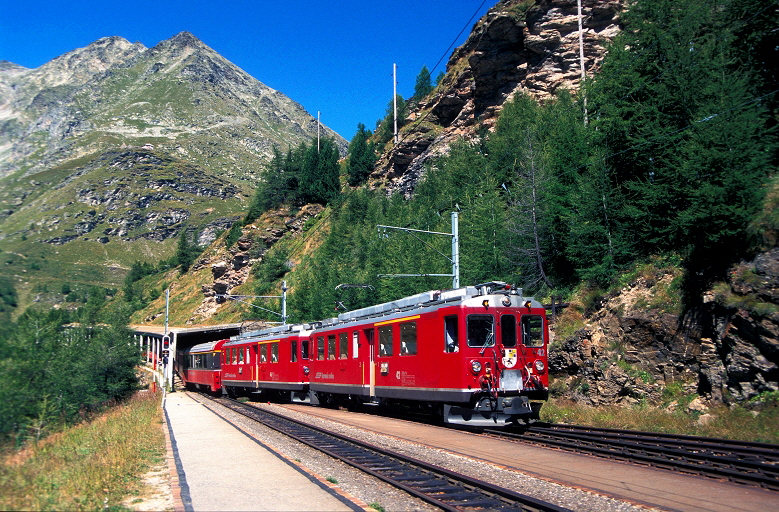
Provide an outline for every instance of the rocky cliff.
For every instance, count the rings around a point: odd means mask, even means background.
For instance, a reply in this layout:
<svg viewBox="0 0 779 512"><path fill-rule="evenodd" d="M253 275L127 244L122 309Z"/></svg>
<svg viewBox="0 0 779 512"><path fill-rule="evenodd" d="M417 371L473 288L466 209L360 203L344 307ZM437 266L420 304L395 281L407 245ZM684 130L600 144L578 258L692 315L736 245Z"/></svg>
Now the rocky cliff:
<svg viewBox="0 0 779 512"><path fill-rule="evenodd" d="M397 190L409 196L423 171L424 163L432 157L445 153L454 139L475 135L477 127L492 127L503 104L520 90L543 101L553 96L559 88L577 91L581 80L579 52L579 22L576 0L504 0L499 2L476 24L466 42L453 53L447 64L447 75L435 91L411 112L401 133L401 141L386 151L371 177L373 186ZM584 0L582 4L583 44L585 71L590 76L598 70L606 45L619 32L619 17L624 3L620 0Z"/></svg>
<svg viewBox="0 0 779 512"><path fill-rule="evenodd" d="M732 268L726 281L716 284L705 296L703 305L679 317L679 284L682 273L677 269L653 269L638 276L619 291L603 299L594 313L586 318L586 326L573 335L557 340L550 352L550 371L558 377L557 391L563 396L594 405L647 401L654 404L659 403L664 391L673 385L704 397L704 402L723 403L745 402L762 393L779 391L779 257L779 249L774 248ZM575 307L561 317L561 325L578 314Z"/></svg>

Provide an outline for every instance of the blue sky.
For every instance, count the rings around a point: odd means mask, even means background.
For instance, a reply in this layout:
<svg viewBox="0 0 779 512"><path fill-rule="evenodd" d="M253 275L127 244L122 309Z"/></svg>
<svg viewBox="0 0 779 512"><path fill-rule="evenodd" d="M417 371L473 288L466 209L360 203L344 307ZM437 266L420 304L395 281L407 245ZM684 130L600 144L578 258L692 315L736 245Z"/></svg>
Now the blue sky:
<svg viewBox="0 0 779 512"><path fill-rule="evenodd" d="M275 0L216 0L38 1L0 0L0 58L30 68L35 68L62 54L108 36L118 36L150 47L183 31L188 31L255 78L295 100L315 117L320 110L322 122L348 139L352 137L360 121L372 130L392 97L392 64L398 64L398 92L407 98L412 95L416 76L424 64L429 68L433 77L443 70L453 49L463 43L473 25L498 0L367 0L301 0L295 1Z"/></svg>

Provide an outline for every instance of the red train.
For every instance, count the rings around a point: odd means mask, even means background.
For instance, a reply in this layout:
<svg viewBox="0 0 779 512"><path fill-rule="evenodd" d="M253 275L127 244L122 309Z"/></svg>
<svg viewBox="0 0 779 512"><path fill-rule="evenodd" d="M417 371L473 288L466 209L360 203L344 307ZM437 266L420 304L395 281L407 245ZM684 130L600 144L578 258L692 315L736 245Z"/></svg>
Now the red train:
<svg viewBox="0 0 779 512"><path fill-rule="evenodd" d="M532 298L524 297L520 289L497 281L455 290L427 292L391 302L349 312L314 324L286 326L237 336L221 342L221 384L227 394L236 395L254 392L275 393L294 400L329 405L371 403L411 406L439 413L447 423L481 426L491 426L525 422L537 418L542 401L548 397L547 353L548 326L544 307ZM211 378L190 365L181 377L188 383ZM186 352L191 356L203 353L209 348L199 344Z"/></svg>
<svg viewBox="0 0 779 512"><path fill-rule="evenodd" d="M223 345L229 340L221 340L196 345L178 354L177 361L179 373L187 389L199 389L218 394L222 393L222 377L221 368L222 356L221 351Z"/></svg>
<svg viewBox="0 0 779 512"><path fill-rule="evenodd" d="M222 370L222 380L226 393L231 396L244 395L253 392L261 392L300 402L308 402L310 364L309 363L309 345L310 327L302 325L286 325L270 329L248 333L234 337L223 345Z"/></svg>

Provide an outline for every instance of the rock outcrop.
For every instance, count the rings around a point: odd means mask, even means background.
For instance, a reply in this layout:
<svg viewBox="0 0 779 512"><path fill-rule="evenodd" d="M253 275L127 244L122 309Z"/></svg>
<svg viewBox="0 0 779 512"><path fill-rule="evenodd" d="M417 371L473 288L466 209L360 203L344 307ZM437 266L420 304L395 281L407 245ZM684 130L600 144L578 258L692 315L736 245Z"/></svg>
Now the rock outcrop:
<svg viewBox="0 0 779 512"><path fill-rule="evenodd" d="M447 76L433 94L410 113L399 143L384 154L371 177L372 186L382 187L410 196L423 171L424 163L432 157L446 153L453 140L474 135L478 126L492 128L503 103L520 90L542 101L550 98L561 88L577 91L581 80L577 2L573 0L543 0L530 4L521 0L503 0L491 9L475 26L466 42L453 53L447 65ZM606 45L619 31L619 18L623 5L621 0L583 0L583 45L586 71L589 75L597 71L604 55Z"/></svg>
<svg viewBox="0 0 779 512"><path fill-rule="evenodd" d="M308 204L294 214L285 209L264 214L258 221L243 228L241 237L237 241L235 245L197 263L193 270L209 267L214 281L201 287L204 299L188 321L189 324L198 323L212 317L227 300L226 296L246 282L252 266L261 261L268 249L285 236L294 236L300 233L308 220L319 215L324 209L320 204Z"/></svg>
<svg viewBox="0 0 779 512"><path fill-rule="evenodd" d="M717 284L705 297L705 303L682 317L667 309L670 302L678 301L678 290L673 282L681 278L679 273L662 273L640 278L606 301L588 320L586 327L567 339L556 341L550 351L550 371L559 378L558 390L563 396L594 405L621 403L636 403L641 400L657 404L664 388L673 383L681 384L687 392L699 394L711 403L742 403L764 392L779 391L779 249L773 249L733 268L727 282Z"/></svg>

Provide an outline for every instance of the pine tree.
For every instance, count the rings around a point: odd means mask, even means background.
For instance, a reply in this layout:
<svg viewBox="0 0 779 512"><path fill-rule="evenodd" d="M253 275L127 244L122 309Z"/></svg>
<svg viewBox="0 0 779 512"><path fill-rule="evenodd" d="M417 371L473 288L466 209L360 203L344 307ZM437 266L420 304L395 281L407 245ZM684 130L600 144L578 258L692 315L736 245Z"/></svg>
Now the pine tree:
<svg viewBox="0 0 779 512"><path fill-rule="evenodd" d="M438 87L442 82L445 77L445 74L442 70L436 77L435 83L435 87Z"/></svg>
<svg viewBox="0 0 779 512"><path fill-rule="evenodd" d="M285 201L289 193L287 182L288 178L285 167L285 158L280 152L276 145L272 149L273 154L269 163L260 176L260 180L248 210L241 224L246 225L252 222L267 210L277 207Z"/></svg>
<svg viewBox="0 0 779 512"><path fill-rule="evenodd" d="M319 148L315 145L310 146L306 151L302 166L299 175L299 199L305 203L317 203L326 204L337 197L340 191L340 167L338 163L338 152L334 142L330 139L322 139Z"/></svg>
<svg viewBox="0 0 779 512"><path fill-rule="evenodd" d="M181 230L174 259L176 264L180 266L180 273L182 274L188 271L191 265L201 252L200 248L195 244L190 244L188 239L186 225Z"/></svg>
<svg viewBox="0 0 779 512"><path fill-rule="evenodd" d="M349 146L349 154L347 168L349 186L356 186L362 184L373 170L376 158L373 148L367 143L371 135L370 130L366 130L365 126L359 122L357 131Z"/></svg>
<svg viewBox="0 0 779 512"><path fill-rule="evenodd" d="M770 117L758 96L756 74L750 67L738 64L739 47L726 14L736 0L727 0L724 8L691 0L645 0L637 2L625 15L626 30L616 39L592 88L594 126L611 155L606 162L612 170L610 181L626 200L620 223L634 227L636 249L645 254L667 250L677 250L685 254L688 277L699 276L697 289L745 252L746 226L760 205L761 186L774 162L777 140L767 129ZM691 297L698 293L690 287Z"/></svg>
<svg viewBox="0 0 779 512"><path fill-rule="evenodd" d="M413 103L418 103L426 97L433 89L433 85L431 81L431 76L427 66L423 66L416 78L414 92L412 99Z"/></svg>
<svg viewBox="0 0 779 512"><path fill-rule="evenodd" d="M489 139L488 146L491 174L501 180L501 185L508 195L512 208L512 218L511 229L515 236L512 244L515 261L521 273L524 287L537 290L540 286L553 287L546 258L552 252L553 244L549 229L552 225L550 187L552 176L545 161L545 142L539 121L540 109L534 100L524 95L517 95L513 101L505 105L497 124L496 131Z"/></svg>
<svg viewBox="0 0 779 512"><path fill-rule="evenodd" d="M378 145L381 146L393 139L394 131L395 102L390 100L386 110L385 117L377 122L376 132L378 136ZM406 118L408 108L408 104L400 94L396 95L397 111L397 121L398 131L404 125Z"/></svg>

